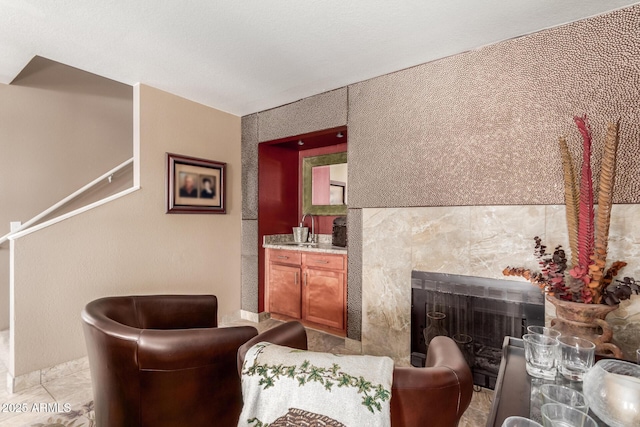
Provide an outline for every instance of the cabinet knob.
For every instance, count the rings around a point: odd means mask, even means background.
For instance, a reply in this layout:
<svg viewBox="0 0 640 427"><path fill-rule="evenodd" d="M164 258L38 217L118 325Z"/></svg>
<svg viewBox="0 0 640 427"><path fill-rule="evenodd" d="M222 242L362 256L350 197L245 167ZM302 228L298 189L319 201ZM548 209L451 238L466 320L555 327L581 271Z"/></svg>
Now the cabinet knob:
<svg viewBox="0 0 640 427"><path fill-rule="evenodd" d="M315 263L322 264L328 264L329 262L330 261L322 260L314 260Z"/></svg>
<svg viewBox="0 0 640 427"><path fill-rule="evenodd" d="M305 270L304 277L304 285L306 288L307 284L307 273Z"/></svg>
<svg viewBox="0 0 640 427"><path fill-rule="evenodd" d="M278 255L277 258L280 259L286 259L290 258L288 256Z"/></svg>

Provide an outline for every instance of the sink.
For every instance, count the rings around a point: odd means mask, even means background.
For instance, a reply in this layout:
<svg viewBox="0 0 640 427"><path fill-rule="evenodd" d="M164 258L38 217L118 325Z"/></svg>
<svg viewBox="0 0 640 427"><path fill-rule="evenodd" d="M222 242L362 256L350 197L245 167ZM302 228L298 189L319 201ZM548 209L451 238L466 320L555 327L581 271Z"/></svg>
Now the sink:
<svg viewBox="0 0 640 427"><path fill-rule="evenodd" d="M281 245L294 246L314 247L318 245L317 243L303 242L300 243L296 242L284 242L280 243L277 243Z"/></svg>

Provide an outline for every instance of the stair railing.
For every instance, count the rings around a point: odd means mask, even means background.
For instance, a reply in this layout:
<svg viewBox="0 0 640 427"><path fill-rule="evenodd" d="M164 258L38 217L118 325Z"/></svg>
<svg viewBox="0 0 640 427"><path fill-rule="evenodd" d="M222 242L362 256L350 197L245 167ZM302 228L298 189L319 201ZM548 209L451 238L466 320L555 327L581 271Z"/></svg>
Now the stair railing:
<svg viewBox="0 0 640 427"><path fill-rule="evenodd" d="M39 221L77 197L93 187L106 179L111 183L111 179L114 174L133 163L134 158L132 157L89 183L63 199L40 213L0 238L0 245L9 240L11 236L20 232L26 229Z"/></svg>

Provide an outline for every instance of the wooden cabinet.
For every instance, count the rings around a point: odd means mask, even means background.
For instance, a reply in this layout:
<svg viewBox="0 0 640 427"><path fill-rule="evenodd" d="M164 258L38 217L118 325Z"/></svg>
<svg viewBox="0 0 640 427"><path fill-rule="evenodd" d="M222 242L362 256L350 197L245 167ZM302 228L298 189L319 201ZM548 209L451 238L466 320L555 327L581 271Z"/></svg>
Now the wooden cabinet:
<svg viewBox="0 0 640 427"><path fill-rule="evenodd" d="M269 311L286 315L295 318L301 318L302 314L300 302L301 298L300 278L301 272L299 267L293 267L274 263L271 267L269 284L270 292L270 298Z"/></svg>
<svg viewBox="0 0 640 427"><path fill-rule="evenodd" d="M302 310L304 319L338 329L344 329L344 320L343 307L345 306L344 291L345 274L341 272L321 270L314 268L307 268L304 273L305 277L305 285L303 293L303 301Z"/></svg>
<svg viewBox="0 0 640 427"><path fill-rule="evenodd" d="M265 305L274 318L289 319L298 319L307 325L343 335L346 329L346 286L347 270L346 255L288 250L266 249L266 269L265 276L267 285Z"/></svg>
<svg viewBox="0 0 640 427"><path fill-rule="evenodd" d="M267 287L265 306L270 313L276 313L298 319L302 317L301 303L302 299L301 278L302 278L301 263L302 257L300 252L295 251L266 249L266 264L267 268L265 276Z"/></svg>

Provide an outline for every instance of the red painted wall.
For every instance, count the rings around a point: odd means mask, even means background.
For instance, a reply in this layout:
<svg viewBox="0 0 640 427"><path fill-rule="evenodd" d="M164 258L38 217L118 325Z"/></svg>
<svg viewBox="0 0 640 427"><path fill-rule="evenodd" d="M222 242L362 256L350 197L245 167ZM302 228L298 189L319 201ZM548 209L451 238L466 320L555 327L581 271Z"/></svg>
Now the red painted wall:
<svg viewBox="0 0 640 427"><path fill-rule="evenodd" d="M297 150L264 143L258 146L258 204L259 208L258 219L258 275L259 285L258 289L259 307L259 312L264 311L264 279L265 253L262 247L263 237L267 235L292 233L292 227L297 225L299 221L298 213L299 199L299 193L298 178L299 174L298 165L299 158Z"/></svg>

